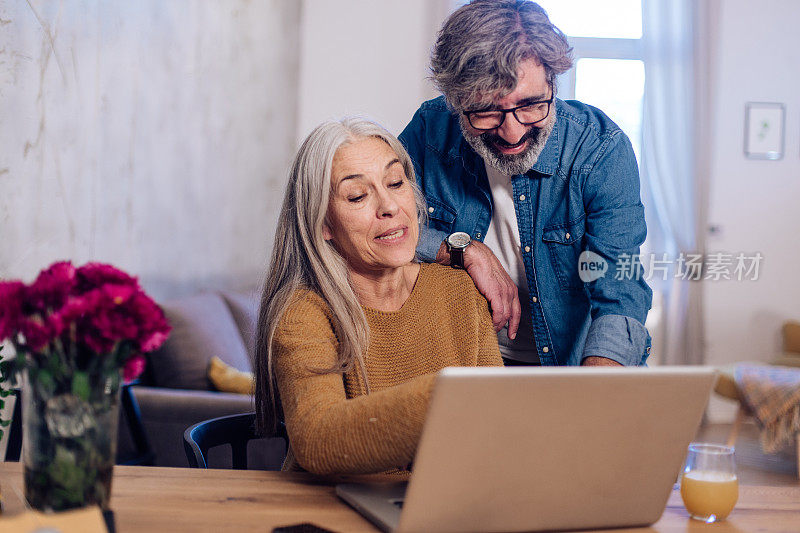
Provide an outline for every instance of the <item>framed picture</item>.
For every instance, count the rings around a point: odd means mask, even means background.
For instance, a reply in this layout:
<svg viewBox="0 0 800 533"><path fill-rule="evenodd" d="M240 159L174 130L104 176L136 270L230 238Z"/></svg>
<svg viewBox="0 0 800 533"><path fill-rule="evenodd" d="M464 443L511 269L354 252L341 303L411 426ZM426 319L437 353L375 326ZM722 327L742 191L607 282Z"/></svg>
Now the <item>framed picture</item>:
<svg viewBox="0 0 800 533"><path fill-rule="evenodd" d="M769 103L751 102L746 104L745 117L745 128L744 151L747 158L756 159L778 160L782 158L784 149L784 126L785 106L780 103Z"/></svg>

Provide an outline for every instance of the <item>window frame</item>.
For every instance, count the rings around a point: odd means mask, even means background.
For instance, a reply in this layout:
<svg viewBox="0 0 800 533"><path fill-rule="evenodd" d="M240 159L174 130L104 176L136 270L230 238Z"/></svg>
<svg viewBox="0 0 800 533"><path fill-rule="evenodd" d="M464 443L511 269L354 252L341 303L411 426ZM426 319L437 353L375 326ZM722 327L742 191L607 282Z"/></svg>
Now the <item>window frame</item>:
<svg viewBox="0 0 800 533"><path fill-rule="evenodd" d="M571 37L567 35L568 40L573 49L573 56L574 62L573 67L558 77L558 96L563 99L575 99L576 71L577 62L581 59L604 59L637 60L644 62L643 44L642 39L620 38Z"/></svg>

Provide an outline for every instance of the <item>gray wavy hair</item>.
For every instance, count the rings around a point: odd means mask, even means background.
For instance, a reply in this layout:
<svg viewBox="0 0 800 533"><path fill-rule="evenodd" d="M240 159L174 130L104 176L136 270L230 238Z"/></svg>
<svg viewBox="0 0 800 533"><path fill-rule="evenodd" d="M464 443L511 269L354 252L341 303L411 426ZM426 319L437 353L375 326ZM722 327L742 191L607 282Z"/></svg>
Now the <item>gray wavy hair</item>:
<svg viewBox="0 0 800 533"><path fill-rule="evenodd" d="M495 96L503 96L513 91L517 83L518 63L533 57L543 65L551 88L555 91L555 77L572 67L572 50L564 34L551 23L544 9L534 2L526 0L474 0L455 11L444 23L432 53L431 64L432 80L451 106L458 110L463 110L488 105Z"/></svg>
<svg viewBox="0 0 800 533"><path fill-rule="evenodd" d="M256 332L255 369L255 388L256 428L262 435L276 430L280 414L280 405L273 370L273 338L277 327L295 292L300 289L310 289L323 297L330 309L339 346L337 361L331 369L312 369L323 373L336 372L343 373L357 367L369 393L363 359L368 347L369 329L363 310L350 284L347 263L334 246L323 237L331 191L331 178L334 155L341 147L364 138L378 138L387 143L397 155L414 193L418 218L420 225L427 223L427 212L424 198L416 182L412 161L400 141L380 125L362 117L347 117L338 121L326 121L314 129L303 142L292 163L281 212L278 220L270 264L262 294Z"/></svg>

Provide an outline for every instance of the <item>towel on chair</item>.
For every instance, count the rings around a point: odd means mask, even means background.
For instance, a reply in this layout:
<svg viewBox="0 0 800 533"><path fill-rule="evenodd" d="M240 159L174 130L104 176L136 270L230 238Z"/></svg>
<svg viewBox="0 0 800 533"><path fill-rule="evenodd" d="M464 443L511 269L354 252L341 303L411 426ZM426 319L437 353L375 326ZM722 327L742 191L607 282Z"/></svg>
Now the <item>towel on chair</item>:
<svg viewBox="0 0 800 533"><path fill-rule="evenodd" d="M747 405L761 427L760 443L765 453L775 453L783 446L792 442L800 432L800 369L775 366L742 364L736 367L735 372L736 383Z"/></svg>

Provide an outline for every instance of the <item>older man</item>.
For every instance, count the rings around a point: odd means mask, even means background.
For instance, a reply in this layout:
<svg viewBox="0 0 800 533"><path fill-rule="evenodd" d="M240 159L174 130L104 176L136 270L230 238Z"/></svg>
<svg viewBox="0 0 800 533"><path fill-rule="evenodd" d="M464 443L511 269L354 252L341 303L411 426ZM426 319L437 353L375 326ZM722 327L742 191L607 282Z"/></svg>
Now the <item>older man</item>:
<svg viewBox="0 0 800 533"><path fill-rule="evenodd" d="M543 9L532 1L476 0L455 11L443 25L432 54L432 77L444 96L423 103L400 137L409 152L428 203L430 226L421 236L417 254L423 259L464 267L490 302L502 352L507 364L575 365L642 365L650 353L650 337L644 325L653 293L642 278L637 255L646 233L637 166L629 139L602 111L576 101L563 101L555 98L556 76L572 67L571 50L564 35L552 25Z"/></svg>

